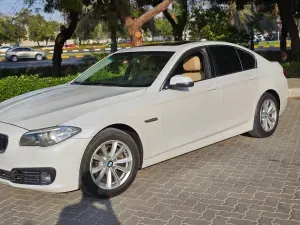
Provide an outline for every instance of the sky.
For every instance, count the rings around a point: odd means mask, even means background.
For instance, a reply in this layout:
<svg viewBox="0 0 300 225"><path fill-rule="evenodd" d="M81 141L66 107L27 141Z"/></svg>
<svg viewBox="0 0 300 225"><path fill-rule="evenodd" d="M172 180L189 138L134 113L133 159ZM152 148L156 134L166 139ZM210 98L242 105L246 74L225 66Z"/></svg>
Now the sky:
<svg viewBox="0 0 300 225"><path fill-rule="evenodd" d="M0 14L2 14L12 16L16 14L18 12L23 8L28 8L28 6L24 4L24 0L0 0ZM38 4L35 4L32 8L34 12L35 7L36 8L40 8L41 10L41 14L48 20L56 20L62 22L63 22L63 19L59 12L56 12L52 14L47 14L43 12L43 6Z"/></svg>

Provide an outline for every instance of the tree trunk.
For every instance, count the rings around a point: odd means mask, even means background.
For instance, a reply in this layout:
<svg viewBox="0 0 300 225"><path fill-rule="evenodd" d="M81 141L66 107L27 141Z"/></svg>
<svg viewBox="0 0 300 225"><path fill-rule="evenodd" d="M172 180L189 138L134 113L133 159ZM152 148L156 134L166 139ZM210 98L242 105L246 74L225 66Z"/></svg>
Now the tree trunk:
<svg viewBox="0 0 300 225"><path fill-rule="evenodd" d="M252 23L250 26L250 48L253 52L254 50L254 26Z"/></svg>
<svg viewBox="0 0 300 225"><path fill-rule="evenodd" d="M229 7L228 11L229 17L229 22L231 26L234 26L235 22L235 16L234 16L236 12L236 0L229 0Z"/></svg>
<svg viewBox="0 0 300 225"><path fill-rule="evenodd" d="M287 39L288 31L287 27L285 23L282 23L282 26L280 40L280 44L281 58L282 62L285 62L287 59Z"/></svg>
<svg viewBox="0 0 300 225"><path fill-rule="evenodd" d="M174 38L175 41L182 41L183 39L183 33L187 20L187 4L182 4L183 8L182 10L184 11L179 19L178 23L175 22L175 21L168 11L168 10L163 11L163 13L166 18L170 23L171 24Z"/></svg>
<svg viewBox="0 0 300 225"><path fill-rule="evenodd" d="M46 47L48 47L48 43L49 39L47 37L46 42Z"/></svg>
<svg viewBox="0 0 300 225"><path fill-rule="evenodd" d="M142 39L141 32L140 30L136 30L132 36L131 37L133 46L142 46L143 42Z"/></svg>
<svg viewBox="0 0 300 225"><path fill-rule="evenodd" d="M290 33L292 52L294 57L297 59L300 57L300 39L298 29L294 19L293 14L291 8L291 4L290 0L278 0L278 4L281 16L282 22L286 25L289 35Z"/></svg>
<svg viewBox="0 0 300 225"><path fill-rule="evenodd" d="M37 43L39 47L40 45L40 44L38 40Z"/></svg>
<svg viewBox="0 0 300 225"><path fill-rule="evenodd" d="M127 7L120 2L120 1L116 0L112 0L113 5L116 11L124 23L129 35L130 35L132 40L133 46L138 46L142 45L142 34L141 29L144 24L154 17L168 8L168 7L172 2L172 0L164 0L159 4L143 14L138 18L136 19L131 18L131 17L128 12L123 8Z"/></svg>
<svg viewBox="0 0 300 225"><path fill-rule="evenodd" d="M111 24L111 30L110 28L111 32L111 52L116 52L117 50L117 27L115 23Z"/></svg>
<svg viewBox="0 0 300 225"><path fill-rule="evenodd" d="M182 40L183 30L182 31L181 27L177 26L175 27L177 28L173 27L173 32L174 40L177 41L182 41L183 39Z"/></svg>
<svg viewBox="0 0 300 225"><path fill-rule="evenodd" d="M54 52L52 60L53 68L53 75L58 77L62 76L61 65L62 59L61 55L62 55L64 43L69 39L70 39L73 34L74 34L78 21L78 12L70 12L69 16L70 18L70 23L67 29L63 26L61 27L61 31L57 36L55 41Z"/></svg>

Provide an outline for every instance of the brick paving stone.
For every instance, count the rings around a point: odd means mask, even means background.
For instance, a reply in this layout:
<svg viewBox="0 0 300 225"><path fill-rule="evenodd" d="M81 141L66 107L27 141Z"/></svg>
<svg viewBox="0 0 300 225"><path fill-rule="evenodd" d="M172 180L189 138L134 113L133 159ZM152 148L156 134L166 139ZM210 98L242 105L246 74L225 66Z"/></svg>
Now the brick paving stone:
<svg viewBox="0 0 300 225"><path fill-rule="evenodd" d="M277 130L272 137L264 139L256 139L241 135L189 153L139 171L136 180L126 192L110 200L97 200L83 196L81 191L59 194L43 193L34 191L15 189L7 185L0 183L0 225L7 225L112 225L160 224L179 225L191 224L234 225L240 224L277 225L300 225L300 100L289 100L286 111L281 118Z"/></svg>
<svg viewBox="0 0 300 225"><path fill-rule="evenodd" d="M266 217L262 217L258 220L258 224L261 225L272 225L273 223L272 222L276 219Z"/></svg>
<svg viewBox="0 0 300 225"><path fill-rule="evenodd" d="M254 222L259 220L257 219L259 219L262 212L261 211L253 210L255 209L249 209L246 213L245 212L246 216L242 218L248 220L252 221Z"/></svg>

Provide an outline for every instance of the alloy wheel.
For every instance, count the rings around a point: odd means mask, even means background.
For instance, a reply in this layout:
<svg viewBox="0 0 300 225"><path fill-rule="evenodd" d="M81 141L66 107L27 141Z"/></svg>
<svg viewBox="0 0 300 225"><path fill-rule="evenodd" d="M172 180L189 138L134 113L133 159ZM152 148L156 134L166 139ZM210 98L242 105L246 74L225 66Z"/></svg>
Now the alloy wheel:
<svg viewBox="0 0 300 225"><path fill-rule="evenodd" d="M133 158L130 150L126 144L120 141L115 140L111 140L102 144L97 148L92 157L90 163L90 173L93 180L96 185L103 189L111 190L117 188L123 184L128 178L132 170L132 162Z"/></svg>
<svg viewBox="0 0 300 225"><path fill-rule="evenodd" d="M266 99L263 103L261 107L260 114L260 122L262 127L264 131L269 132L273 130L276 124L277 120L277 109L275 103L270 99Z"/></svg>

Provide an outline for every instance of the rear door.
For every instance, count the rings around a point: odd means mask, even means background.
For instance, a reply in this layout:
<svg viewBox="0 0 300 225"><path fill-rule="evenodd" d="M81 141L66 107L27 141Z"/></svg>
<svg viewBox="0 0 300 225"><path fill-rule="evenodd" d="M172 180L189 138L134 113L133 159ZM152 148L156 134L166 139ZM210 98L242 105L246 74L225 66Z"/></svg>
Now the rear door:
<svg viewBox="0 0 300 225"><path fill-rule="evenodd" d="M222 105L222 110L223 120L222 124L224 130L241 125L253 118L253 110L256 105L255 101L257 86L257 76L256 59L249 53L244 50L235 48L234 46L220 45L210 46L209 51L212 57L220 85L221 85Z"/></svg>
<svg viewBox="0 0 300 225"><path fill-rule="evenodd" d="M24 58L35 58L33 57L34 53L32 50L33 49L27 48L23 48L23 53L22 53Z"/></svg>

